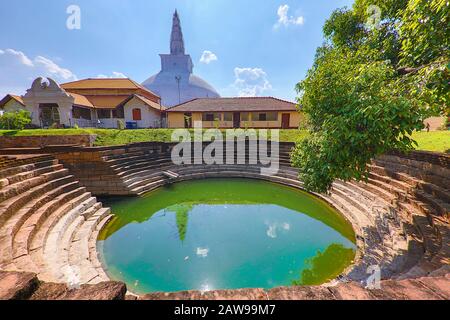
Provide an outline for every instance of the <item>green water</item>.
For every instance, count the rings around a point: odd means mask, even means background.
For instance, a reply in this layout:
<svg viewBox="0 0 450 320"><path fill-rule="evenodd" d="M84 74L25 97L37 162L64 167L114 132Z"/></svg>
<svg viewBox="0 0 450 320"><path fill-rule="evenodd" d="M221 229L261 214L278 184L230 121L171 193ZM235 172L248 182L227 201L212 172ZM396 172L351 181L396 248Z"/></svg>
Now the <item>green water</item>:
<svg viewBox="0 0 450 320"><path fill-rule="evenodd" d="M202 290L248 288L270 288L283 285L320 284L336 277L351 263L355 255L355 236L350 224L323 201L309 194L296 189L256 180L240 179L208 179L178 183L158 189L141 198L125 198L107 199L103 201L106 206L110 206L117 217L103 230L98 242L111 278L126 282L130 290L137 293L159 291Z"/></svg>

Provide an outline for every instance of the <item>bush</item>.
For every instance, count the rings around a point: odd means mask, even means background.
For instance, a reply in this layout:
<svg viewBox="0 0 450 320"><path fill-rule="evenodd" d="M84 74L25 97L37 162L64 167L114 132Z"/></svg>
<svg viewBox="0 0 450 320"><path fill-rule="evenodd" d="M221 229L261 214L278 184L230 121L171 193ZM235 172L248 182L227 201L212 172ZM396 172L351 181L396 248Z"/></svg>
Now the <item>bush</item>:
<svg viewBox="0 0 450 320"><path fill-rule="evenodd" d="M31 123L31 114L29 111L25 110L18 110L20 111L12 112L7 112L0 116L0 129L15 130L22 130L28 125Z"/></svg>

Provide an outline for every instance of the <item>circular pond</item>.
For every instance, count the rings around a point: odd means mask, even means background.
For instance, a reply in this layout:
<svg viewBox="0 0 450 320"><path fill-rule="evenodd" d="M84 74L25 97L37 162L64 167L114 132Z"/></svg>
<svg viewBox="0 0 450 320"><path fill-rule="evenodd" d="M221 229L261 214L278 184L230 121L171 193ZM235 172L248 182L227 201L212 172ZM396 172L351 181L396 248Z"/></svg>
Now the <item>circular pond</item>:
<svg viewBox="0 0 450 320"><path fill-rule="evenodd" d="M106 206L110 206L116 216L101 233L98 244L105 265L110 278L126 282L130 290L137 293L160 291L203 290L249 288L269 288L285 285L298 285L321 284L336 277L351 263L355 255L355 237L352 227L342 216L323 201L303 191L268 182L244 179L209 179L176 183L154 191L141 198L114 198L103 201Z"/></svg>

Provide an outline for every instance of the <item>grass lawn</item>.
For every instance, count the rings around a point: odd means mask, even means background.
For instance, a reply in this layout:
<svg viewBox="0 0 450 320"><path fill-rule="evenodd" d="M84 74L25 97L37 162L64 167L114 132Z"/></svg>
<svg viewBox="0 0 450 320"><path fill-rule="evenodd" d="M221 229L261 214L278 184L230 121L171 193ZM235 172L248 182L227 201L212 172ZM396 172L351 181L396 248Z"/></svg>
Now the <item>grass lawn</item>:
<svg viewBox="0 0 450 320"><path fill-rule="evenodd" d="M23 130L19 131L11 130L0 130L0 136L27 136L50 135L66 135L89 134L96 134L97 138L95 144L96 146L118 145L136 142L154 141L161 142L170 142L173 129L153 129L131 130L95 129L37 129L35 130ZM418 145L417 149L420 150L444 152L450 152L450 131L435 131L433 132L417 132L413 134L413 138L417 141ZM280 130L280 142L293 142L298 141L307 136L307 132L299 130Z"/></svg>

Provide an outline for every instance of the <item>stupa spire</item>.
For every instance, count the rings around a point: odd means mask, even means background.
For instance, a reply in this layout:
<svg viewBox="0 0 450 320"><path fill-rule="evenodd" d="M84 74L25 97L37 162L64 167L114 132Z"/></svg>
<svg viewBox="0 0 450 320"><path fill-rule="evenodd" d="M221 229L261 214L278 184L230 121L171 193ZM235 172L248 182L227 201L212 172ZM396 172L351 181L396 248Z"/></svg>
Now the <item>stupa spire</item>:
<svg viewBox="0 0 450 320"><path fill-rule="evenodd" d="M173 16L173 20L171 38L170 49L171 55L184 55L185 53L184 41L180 21L177 10L175 10L175 12Z"/></svg>

